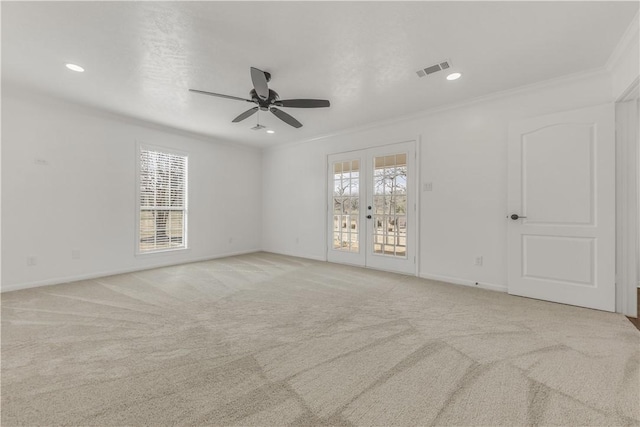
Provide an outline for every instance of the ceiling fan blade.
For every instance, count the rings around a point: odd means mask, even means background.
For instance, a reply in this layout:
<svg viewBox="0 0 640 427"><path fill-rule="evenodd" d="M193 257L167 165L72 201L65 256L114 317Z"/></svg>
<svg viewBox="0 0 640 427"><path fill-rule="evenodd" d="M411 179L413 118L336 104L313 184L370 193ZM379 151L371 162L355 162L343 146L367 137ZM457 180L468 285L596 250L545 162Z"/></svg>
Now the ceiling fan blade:
<svg viewBox="0 0 640 427"><path fill-rule="evenodd" d="M282 107L299 108L318 108L329 107L331 103L327 100L311 99L291 99L289 100L280 100L275 102L274 104Z"/></svg>
<svg viewBox="0 0 640 427"><path fill-rule="evenodd" d="M250 102L254 102L251 100L242 98L228 95L221 94L210 92L200 90L190 89L189 90L189 91L217 97L225 98L235 100L245 101Z"/></svg>
<svg viewBox="0 0 640 427"><path fill-rule="evenodd" d="M258 69L251 66L251 77L255 91L261 99L267 99L269 95L269 91L267 83L267 78L264 71Z"/></svg>
<svg viewBox="0 0 640 427"><path fill-rule="evenodd" d="M254 107L244 112L235 118L232 122L237 123L235 122L239 122L247 118L256 113L259 109L259 107Z"/></svg>
<svg viewBox="0 0 640 427"><path fill-rule="evenodd" d="M302 127L302 124L290 115L281 110L278 109L274 107L271 107L270 110L273 114L286 123L296 128L298 128Z"/></svg>

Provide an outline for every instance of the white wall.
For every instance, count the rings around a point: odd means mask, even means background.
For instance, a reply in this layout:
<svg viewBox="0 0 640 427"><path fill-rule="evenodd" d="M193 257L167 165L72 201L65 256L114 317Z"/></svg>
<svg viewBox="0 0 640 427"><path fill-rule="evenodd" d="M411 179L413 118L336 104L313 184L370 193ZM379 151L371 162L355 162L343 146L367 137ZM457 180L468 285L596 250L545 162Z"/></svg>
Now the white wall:
<svg viewBox="0 0 640 427"><path fill-rule="evenodd" d="M258 150L206 139L119 117L2 86L2 291L43 284L58 283L75 279L223 256L229 254L259 250L261 246L261 187L261 154ZM136 141L180 150L189 153L189 250L162 254L135 256L135 195ZM37 256L37 266L27 266L27 256ZM71 259L71 249L80 249L81 259ZM45 160L49 165L37 165L35 159Z"/></svg>
<svg viewBox="0 0 640 427"><path fill-rule="evenodd" d="M421 276L438 278L464 284L478 282L485 286L504 289L506 285L507 181L507 133L509 121L518 119L605 103L613 101L610 74L597 71L494 96L476 102L402 121L268 150L263 154L263 250L317 259L326 259L325 232L326 198L326 155L333 153L421 138L421 182L433 182L433 192L421 192L419 223L421 232L419 266ZM475 255L484 256L484 265L479 267L472 265Z"/></svg>

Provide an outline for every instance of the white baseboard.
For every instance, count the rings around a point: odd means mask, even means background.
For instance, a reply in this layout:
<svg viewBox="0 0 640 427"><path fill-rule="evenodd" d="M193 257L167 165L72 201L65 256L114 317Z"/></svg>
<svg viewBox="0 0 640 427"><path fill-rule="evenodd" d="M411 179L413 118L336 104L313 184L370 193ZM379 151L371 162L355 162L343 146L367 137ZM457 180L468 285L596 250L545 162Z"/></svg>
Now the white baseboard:
<svg viewBox="0 0 640 427"><path fill-rule="evenodd" d="M204 261L259 252L263 250L259 249L253 249L244 251L232 252L223 254L178 261L180 262L162 262L155 264L142 267L121 269L92 273L70 276L55 278L38 281L15 284L7 285L2 285L0 288L1 293L25 289L47 286L84 280L88 280L115 275L147 270L158 268Z"/></svg>
<svg viewBox="0 0 640 427"><path fill-rule="evenodd" d="M449 283L467 286L501 292L507 292L507 286L483 282L477 282L470 280L447 276L436 275L425 273L420 273L419 277L426 279Z"/></svg>
<svg viewBox="0 0 640 427"><path fill-rule="evenodd" d="M271 250L267 249L262 249L263 252L293 257L313 260L318 261L324 262L328 261L324 257L320 256L316 256L306 255L298 253L293 253L282 251Z"/></svg>

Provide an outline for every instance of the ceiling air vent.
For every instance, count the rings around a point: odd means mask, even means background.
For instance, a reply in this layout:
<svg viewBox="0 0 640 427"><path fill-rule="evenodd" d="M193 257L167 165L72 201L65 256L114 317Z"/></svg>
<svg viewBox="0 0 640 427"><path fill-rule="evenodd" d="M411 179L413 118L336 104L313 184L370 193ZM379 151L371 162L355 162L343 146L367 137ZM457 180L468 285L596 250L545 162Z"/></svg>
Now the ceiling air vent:
<svg viewBox="0 0 640 427"><path fill-rule="evenodd" d="M424 77L424 76L432 74L442 70L447 69L451 67L450 61L444 61L437 64L432 65L416 71L416 74L420 77Z"/></svg>

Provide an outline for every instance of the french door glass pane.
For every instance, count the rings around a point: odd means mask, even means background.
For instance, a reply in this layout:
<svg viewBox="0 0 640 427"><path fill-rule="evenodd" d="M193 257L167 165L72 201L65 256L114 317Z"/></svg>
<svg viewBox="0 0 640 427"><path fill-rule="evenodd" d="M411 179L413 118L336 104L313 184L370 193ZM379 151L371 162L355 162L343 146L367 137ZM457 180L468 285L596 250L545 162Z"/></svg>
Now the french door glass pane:
<svg viewBox="0 0 640 427"><path fill-rule="evenodd" d="M381 255L406 258L407 214L407 164L406 153L378 157L374 157L373 164L374 168L373 179L373 187L374 191L373 198L374 218L372 235L373 253Z"/></svg>
<svg viewBox="0 0 640 427"><path fill-rule="evenodd" d="M343 161L334 163L333 212L333 249L350 252L359 252L359 160L352 160L350 161Z"/></svg>

